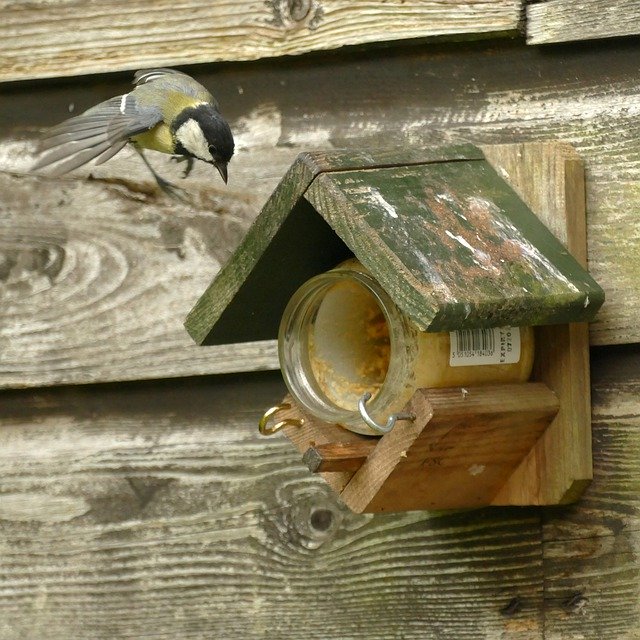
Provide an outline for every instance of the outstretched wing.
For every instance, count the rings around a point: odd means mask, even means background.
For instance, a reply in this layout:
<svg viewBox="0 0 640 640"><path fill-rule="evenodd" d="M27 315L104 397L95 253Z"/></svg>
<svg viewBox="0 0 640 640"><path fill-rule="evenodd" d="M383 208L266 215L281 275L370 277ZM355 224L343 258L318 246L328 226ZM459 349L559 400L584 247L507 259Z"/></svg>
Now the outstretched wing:
<svg viewBox="0 0 640 640"><path fill-rule="evenodd" d="M48 173L56 177L79 167L94 159L99 164L111 158L123 148L131 137L150 129L161 121L162 115L158 107L141 107L133 93L117 96L95 106L78 116L71 118L49 130L42 141L40 151L44 153L31 170L54 166Z"/></svg>

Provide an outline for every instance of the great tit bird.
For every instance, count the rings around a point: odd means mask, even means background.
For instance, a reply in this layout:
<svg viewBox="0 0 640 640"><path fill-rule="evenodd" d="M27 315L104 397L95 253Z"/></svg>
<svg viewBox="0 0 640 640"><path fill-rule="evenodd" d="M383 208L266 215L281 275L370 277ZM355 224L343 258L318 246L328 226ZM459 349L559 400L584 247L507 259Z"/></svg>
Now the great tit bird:
<svg viewBox="0 0 640 640"><path fill-rule="evenodd" d="M228 178L227 165L234 152L234 141L230 127L219 111L217 102L205 88L188 75L171 69L160 68L135 72L133 83L136 87L129 93L111 98L54 127L45 136L40 150L46 152L31 169L36 170L50 166L49 175L58 176L73 170L95 159L95 164L100 164L111 158L130 142L139 153L161 188L170 193L174 187L155 172L143 154L142 149L150 149L173 155L188 162L185 177L190 171L195 158L214 165L226 184Z"/></svg>

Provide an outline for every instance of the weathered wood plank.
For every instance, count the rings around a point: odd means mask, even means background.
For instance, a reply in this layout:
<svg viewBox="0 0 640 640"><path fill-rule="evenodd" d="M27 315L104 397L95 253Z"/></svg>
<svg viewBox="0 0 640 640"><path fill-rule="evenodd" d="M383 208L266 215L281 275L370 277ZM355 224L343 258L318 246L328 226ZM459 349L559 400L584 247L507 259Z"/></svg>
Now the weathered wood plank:
<svg viewBox="0 0 640 640"><path fill-rule="evenodd" d="M592 345L640 342L636 308L640 306L638 237L640 233L640 118L636 44L610 40L595 47L544 51L516 45L487 48L483 45L397 50L384 57L355 56L332 60L288 60L286 65L247 64L198 77L215 91L234 128L239 150L231 163L228 189L203 165L183 184L178 168L162 157L151 157L159 171L190 189L197 203L192 211L158 198L144 169L132 154L124 154L91 171L78 171L64 180L32 181L7 172L24 170L32 160L34 129L63 120L71 107L77 112L128 88L128 78L91 79L79 84L4 85L0 113L0 171L4 172L0 197L0 223L5 241L3 252L27 253L23 260L37 262L30 247L55 244L63 227L73 245L83 244L93 256L109 254L105 246L88 249L102 235L127 246L129 257L138 261L136 288L155 289L154 312L162 305L161 319L152 324L142 305L129 309L126 295L111 297L112 307L98 307L95 292L77 290L76 303L90 315L91 304L126 338L120 343L111 338L98 349L90 320L86 321L84 337L71 325L58 322L66 316L62 275L49 279L30 266L13 271L12 299L20 298L23 311L20 327L10 331L11 365L6 367L0 357L0 386L115 380L125 377L179 376L220 371L222 352L192 349L182 326L183 318L239 240L296 155L303 150L348 148L363 150L397 143L410 149L426 147L434 142L433 128L443 130L445 138L462 137L479 144L556 139L571 142L585 162L590 270L608 297L591 328ZM257 367L278 366L272 344L269 357L256 355ZM0 331L13 323L4 305L0 305ZM54 347L41 336L52 331L58 336ZM72 262L65 261L60 274L75 270ZM157 283L168 278L177 286L167 289ZM102 273L106 276L114 267L103 262ZM99 180L85 182L90 172ZM118 229L118 235L97 229Z"/></svg>
<svg viewBox="0 0 640 640"><path fill-rule="evenodd" d="M640 34L640 4L635 0L613 0L606 2L599 0L545 0L533 3L529 0L526 25L527 43L533 45L550 43L634 35Z"/></svg>
<svg viewBox="0 0 640 640"><path fill-rule="evenodd" d="M637 558L640 545L640 392L640 348L628 346L622 349L596 351L592 358L593 384L594 480L579 502L571 507L546 511L544 530L545 596L548 602L544 637L553 640L599 640L603 638L637 638L640 625L640 565Z"/></svg>
<svg viewBox="0 0 640 640"><path fill-rule="evenodd" d="M400 516L355 516L344 509L300 464L299 457L283 438L259 439L255 425L260 412L285 392L276 374L93 387L73 387L34 391L6 391L0 395L1 540L0 635L7 640L29 637L66 638L231 638L390 638L400 629L406 638L464 638L571 639L634 638L640 622L638 609L640 582L637 553L640 512L638 457L640 426L640 354L626 346L627 354L615 349L594 358L595 480L578 505L546 510L543 587L538 511L501 509L444 514L411 513Z"/></svg>
<svg viewBox="0 0 640 640"><path fill-rule="evenodd" d="M341 494L346 504L357 512L389 512L417 509L471 508L491 504L493 498L534 445L559 410L558 398L546 385L538 383L470 387L465 394L459 388L418 390L406 408L416 419L397 426L384 436Z"/></svg>
<svg viewBox="0 0 640 640"><path fill-rule="evenodd" d="M106 189L94 182L67 181L52 190L42 179L0 175L0 188L3 192L0 221L0 295L3 301L0 346L4 386L162 377L184 374L224 372L274 367L275 353L272 343L256 342L233 348L215 347L208 351L198 350L182 327L182 315L195 301L194 289L197 279L203 289L208 283L206 275L226 258L229 244L237 243L248 215L246 203L207 212L203 206L194 209L166 200L159 203L152 197L139 192L138 199L125 189Z"/></svg>
<svg viewBox="0 0 640 640"><path fill-rule="evenodd" d="M534 362L533 379L547 383L561 401L559 414L500 492L495 496L493 504L553 504L568 503L577 500L592 476L591 411L589 367L589 327L585 322L561 325L538 327L536 331L536 357ZM587 256L584 166L574 149L567 145L521 145L486 147L485 152L496 168L583 266L587 265Z"/></svg>
<svg viewBox="0 0 640 640"><path fill-rule="evenodd" d="M431 638L542 640L543 615L539 515L536 511L503 509L433 515L417 512L399 516L356 516L337 502L324 484L309 473L284 437L260 438L255 424L262 410L285 391L276 373L242 378L229 377L149 384L74 387L43 391L16 391L0 394L0 467L3 473L0 500L0 636L5 640L45 637L52 640L132 638L318 639L339 638L382 640L401 636L408 640ZM522 610L509 615L502 611L516 597L522 601Z"/></svg>
<svg viewBox="0 0 640 640"><path fill-rule="evenodd" d="M150 3L143 0L105 0L98 5L90 0L73 1L72 11L66 0L48 0L36 3L3 0L0 5L3 18L0 28L0 81L75 75L159 66L220 61L248 60L330 49L350 45L439 36L476 37L501 34L510 36L518 30L522 0L327 0L218 0L204 3L193 0L184 0L179 3L161 0Z"/></svg>

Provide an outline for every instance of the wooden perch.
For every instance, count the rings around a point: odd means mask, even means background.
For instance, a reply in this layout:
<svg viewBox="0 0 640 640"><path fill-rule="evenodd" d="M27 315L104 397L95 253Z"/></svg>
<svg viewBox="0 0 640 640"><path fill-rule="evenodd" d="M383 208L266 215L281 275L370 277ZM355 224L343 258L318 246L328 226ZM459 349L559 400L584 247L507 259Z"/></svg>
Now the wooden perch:
<svg viewBox="0 0 640 640"><path fill-rule="evenodd" d="M330 443L309 448L303 455L303 461L311 472L317 473L324 472L347 471L357 471L365 461L368 456L375 448L378 440L370 439L365 441L349 443Z"/></svg>

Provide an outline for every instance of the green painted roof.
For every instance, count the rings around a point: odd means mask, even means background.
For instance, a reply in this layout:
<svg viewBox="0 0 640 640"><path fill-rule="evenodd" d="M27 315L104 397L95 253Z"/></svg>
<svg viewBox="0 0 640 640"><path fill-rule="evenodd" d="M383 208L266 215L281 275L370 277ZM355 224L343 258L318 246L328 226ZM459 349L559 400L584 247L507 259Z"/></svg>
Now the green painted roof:
<svg viewBox="0 0 640 640"><path fill-rule="evenodd" d="M603 290L488 163L479 149L471 145L445 145L423 150L367 153L301 154L285 175L238 248L188 316L185 327L199 344L215 344L276 338L282 310L295 290L310 277L329 269L354 254L390 294L395 303L425 331L442 331L483 326L558 324L591 320L604 300Z"/></svg>

